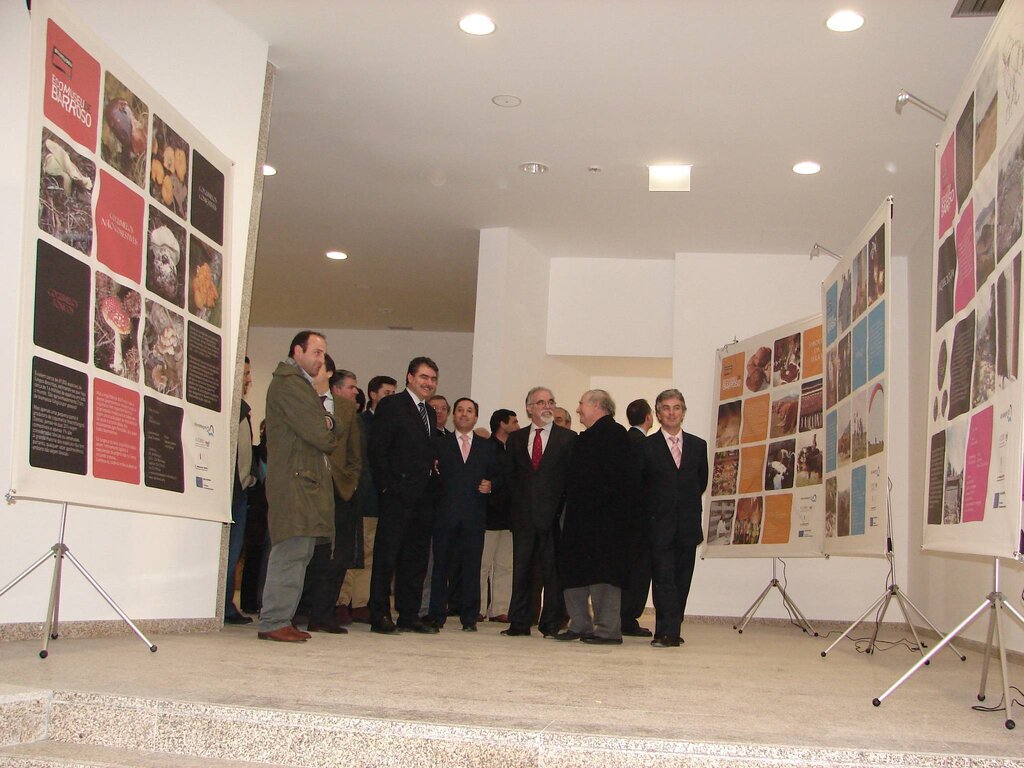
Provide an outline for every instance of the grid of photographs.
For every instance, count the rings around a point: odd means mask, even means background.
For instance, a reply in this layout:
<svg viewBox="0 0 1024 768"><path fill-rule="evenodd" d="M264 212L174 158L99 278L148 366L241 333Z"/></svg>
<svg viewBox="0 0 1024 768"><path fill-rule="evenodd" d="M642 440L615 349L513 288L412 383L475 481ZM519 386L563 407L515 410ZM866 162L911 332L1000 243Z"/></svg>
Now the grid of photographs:
<svg viewBox="0 0 1024 768"><path fill-rule="evenodd" d="M729 557L821 554L823 506L823 382L822 327L820 315L730 345L719 354L716 373L713 452L705 556Z"/></svg>
<svg viewBox="0 0 1024 768"><path fill-rule="evenodd" d="M1005 53L1018 44L1015 30L1024 20L1024 11L1017 5L1001 16L975 63L947 123L936 159L935 242L934 253L935 281L932 287L932 344L927 407L929 455L924 516L924 547L972 554L1010 557L1019 552L1021 532L1021 429L1019 425L1020 377L1021 238L1024 209L1024 121L1016 96L1022 74Z"/></svg>
<svg viewBox="0 0 1024 768"><path fill-rule="evenodd" d="M885 456L888 432L887 409L887 357L888 335L887 304L889 265L891 201L886 201L859 237L823 284L825 320L824 428L825 553L883 555L886 532L887 469Z"/></svg>
<svg viewBox="0 0 1024 768"><path fill-rule="evenodd" d="M21 340L25 370L18 394L29 415L22 431L28 451L21 490L38 486L62 500L95 503L95 496L110 500L112 488L96 481L115 481L121 503L137 510L175 514L184 497L212 505L211 510L176 514L222 518L223 497L231 488L221 488L229 430L224 405L224 332L221 309L226 289L226 161L205 148L204 139L159 97L69 18L41 15L36 23L45 25L45 47L33 53L44 58L41 109L36 122L39 153L30 177L39 180L31 217L36 226L26 232L26 258L32 259L24 291L31 305L30 338Z"/></svg>

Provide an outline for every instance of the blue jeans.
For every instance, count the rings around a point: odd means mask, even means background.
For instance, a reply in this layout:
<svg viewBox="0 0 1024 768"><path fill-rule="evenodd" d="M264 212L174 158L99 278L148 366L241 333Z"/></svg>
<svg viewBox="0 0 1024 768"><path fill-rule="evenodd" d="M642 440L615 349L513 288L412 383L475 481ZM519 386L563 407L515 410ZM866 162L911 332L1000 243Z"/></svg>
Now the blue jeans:
<svg viewBox="0 0 1024 768"><path fill-rule="evenodd" d="M243 546L247 516L247 494L243 491L233 494L231 511L233 523L229 532L228 556L225 597L225 618L241 615L234 603L235 583L235 572Z"/></svg>

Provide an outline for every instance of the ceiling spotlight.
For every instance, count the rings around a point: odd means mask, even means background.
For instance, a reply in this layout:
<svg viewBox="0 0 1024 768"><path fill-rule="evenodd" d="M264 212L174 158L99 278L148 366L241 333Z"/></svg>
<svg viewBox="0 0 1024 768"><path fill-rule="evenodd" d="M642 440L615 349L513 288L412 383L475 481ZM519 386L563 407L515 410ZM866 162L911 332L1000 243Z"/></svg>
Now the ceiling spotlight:
<svg viewBox="0 0 1024 768"><path fill-rule="evenodd" d="M649 191L653 192L664 191L679 191L688 192L691 188L691 173L692 165L649 165Z"/></svg>
<svg viewBox="0 0 1024 768"><path fill-rule="evenodd" d="M841 10L830 16L826 22L827 29L837 32L850 32L859 29L864 23L864 17L852 10Z"/></svg>
<svg viewBox="0 0 1024 768"><path fill-rule="evenodd" d="M810 252L810 258L811 260L823 254L827 255L838 261L842 259L840 255L816 242L815 242Z"/></svg>
<svg viewBox="0 0 1024 768"><path fill-rule="evenodd" d="M458 25L461 30L470 35L481 36L489 35L495 31L496 27L495 23L488 17L482 14L471 14L460 19Z"/></svg>
<svg viewBox="0 0 1024 768"><path fill-rule="evenodd" d="M549 170L548 166L539 162L526 162L519 166L523 172L531 174L543 174Z"/></svg>
<svg viewBox="0 0 1024 768"><path fill-rule="evenodd" d="M327 259L338 260L346 260L348 257L346 253L339 251L334 250L326 252Z"/></svg>
<svg viewBox="0 0 1024 768"><path fill-rule="evenodd" d="M262 167L262 176L273 176L278 173L277 169L273 166L265 163Z"/></svg>
<svg viewBox="0 0 1024 768"><path fill-rule="evenodd" d="M504 108L513 108L521 105L522 101L519 97L513 95L501 94L492 98L492 102L497 106Z"/></svg>
<svg viewBox="0 0 1024 768"><path fill-rule="evenodd" d="M921 109L927 113L944 122L947 120L947 114L935 107L920 99L904 89L900 89L897 94L895 106L895 110L897 114L902 114L904 106L909 103Z"/></svg>
<svg viewBox="0 0 1024 768"><path fill-rule="evenodd" d="M792 169L795 173L802 175L811 175L816 174L821 170L821 166L817 162L811 161L803 161L794 165Z"/></svg>

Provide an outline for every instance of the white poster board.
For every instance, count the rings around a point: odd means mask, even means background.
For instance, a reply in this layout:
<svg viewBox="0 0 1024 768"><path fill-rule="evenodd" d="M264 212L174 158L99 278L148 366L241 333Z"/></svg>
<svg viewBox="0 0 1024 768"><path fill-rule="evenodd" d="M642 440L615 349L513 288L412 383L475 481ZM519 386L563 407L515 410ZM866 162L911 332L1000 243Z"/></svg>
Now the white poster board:
<svg viewBox="0 0 1024 768"><path fill-rule="evenodd" d="M32 9L32 27L29 142L19 328L11 488L14 496L218 521L229 521L232 484L226 319L230 288L230 162L57 0L35 0Z"/></svg>
<svg viewBox="0 0 1024 768"><path fill-rule="evenodd" d="M825 322L825 554L884 556L887 537L887 488L889 332L889 288L891 241L892 199L886 200L853 242L823 284L822 294Z"/></svg>
<svg viewBox="0 0 1024 768"><path fill-rule="evenodd" d="M1020 367L1021 260L1024 183L1024 67L1020 53L1024 48L1024 2L1005 3L952 107L936 151L934 272L929 379L926 494L923 541L925 549L1003 557L1021 557L1022 385Z"/></svg>
<svg viewBox="0 0 1024 768"><path fill-rule="evenodd" d="M822 323L820 314L728 345L717 354L712 428L712 453L703 557L767 557L820 556L822 552L824 501L822 478L823 441Z"/></svg>

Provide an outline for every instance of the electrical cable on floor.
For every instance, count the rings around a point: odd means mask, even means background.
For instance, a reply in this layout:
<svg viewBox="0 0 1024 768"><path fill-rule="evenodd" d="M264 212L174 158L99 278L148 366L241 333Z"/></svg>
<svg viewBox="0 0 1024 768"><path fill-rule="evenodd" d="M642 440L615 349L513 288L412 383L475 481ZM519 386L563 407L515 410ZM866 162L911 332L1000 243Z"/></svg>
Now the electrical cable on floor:
<svg viewBox="0 0 1024 768"><path fill-rule="evenodd" d="M983 712L993 712L998 711L1002 712L1005 708L1003 704L1004 698L1002 695L998 704L992 706L976 705L972 706L972 710ZM1010 690L1014 691L1018 694L1024 697L1024 691L1013 685L1009 686ZM1012 705L1020 706L1024 706L1024 701L1020 700L1015 697L1012 700Z"/></svg>
<svg viewBox="0 0 1024 768"><path fill-rule="evenodd" d="M787 613L791 624L799 628L803 631L806 631L803 625L799 623L785 600L783 600L783 606ZM782 588L784 593L787 594L788 580L786 571L787 567L787 562L782 558L780 557L776 559L782 564L783 570Z"/></svg>

